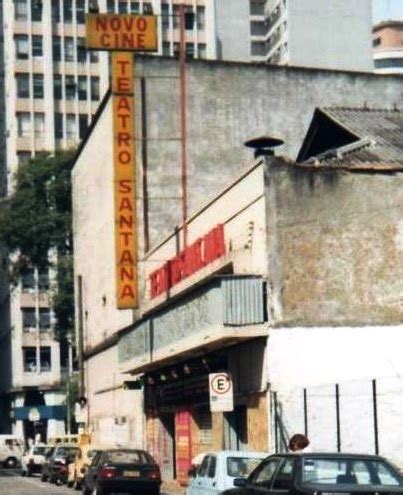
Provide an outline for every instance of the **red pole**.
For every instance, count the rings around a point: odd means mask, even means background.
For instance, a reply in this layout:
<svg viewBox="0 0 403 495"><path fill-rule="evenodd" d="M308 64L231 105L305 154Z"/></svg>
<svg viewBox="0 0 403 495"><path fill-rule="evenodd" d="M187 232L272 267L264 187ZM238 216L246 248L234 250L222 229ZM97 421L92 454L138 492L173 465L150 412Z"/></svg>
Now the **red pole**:
<svg viewBox="0 0 403 495"><path fill-rule="evenodd" d="M180 24L180 52L179 56L180 64L180 102L181 124L181 174L182 196L182 212L183 234L183 238L184 248L187 244L187 201L187 146L186 105L186 52L185 29L185 11L184 4L179 4Z"/></svg>

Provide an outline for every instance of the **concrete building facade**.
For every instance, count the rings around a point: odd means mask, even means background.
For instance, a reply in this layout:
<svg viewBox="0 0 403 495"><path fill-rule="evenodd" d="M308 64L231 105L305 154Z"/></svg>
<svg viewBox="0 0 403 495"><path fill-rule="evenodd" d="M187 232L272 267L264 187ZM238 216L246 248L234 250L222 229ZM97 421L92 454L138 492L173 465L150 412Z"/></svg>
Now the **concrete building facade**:
<svg viewBox="0 0 403 495"><path fill-rule="evenodd" d="M187 259L180 220L179 143L172 141L177 134L177 84L172 80L163 82L155 75L174 74L177 67L173 61L137 58L137 75L146 79L147 117L147 164L142 163L142 148L138 147L138 174L146 164L149 180L146 190L138 181L140 309L116 311L112 163L112 113L110 96L104 99L86 141L80 147L73 173L75 273L82 281L82 299L76 301L83 315L86 396L90 399L88 423L96 439L117 445L142 445L156 454L166 479L175 477L183 482L191 456L205 450L227 446L242 449L282 450L289 435L304 426L304 394L309 398L308 386L317 386L311 364L303 359L304 352L313 360L313 349L300 349L299 329L316 342L319 363L329 351L324 345L328 334L341 353L347 332L361 336L366 329L379 345L381 332L399 332L401 287L393 275L395 263L399 265L400 165L399 158L388 171L362 166L359 175L352 165L322 166L320 152L339 146L357 146L370 163L379 136L361 134L348 122L317 134L314 148L304 145L299 157L301 165L282 159L258 160L245 171L242 166L251 159L242 144L246 139L269 132L285 137L287 154L296 156L317 103L360 107L354 122L364 118L364 102L380 109L388 99L390 112L381 113L383 125L399 135L399 111L391 111L399 102L402 78L339 72L195 61L188 65L189 193L188 248L214 240L214 256L196 270L178 269L174 285L166 286L164 276L167 265ZM235 383L235 416L209 413L206 377L210 371L232 371ZM334 409L313 409L310 401L308 423L319 447L338 438L335 420L328 433L322 425L335 416ZM322 407L334 400L335 385L354 381L352 354L365 367L367 360L358 349L348 350L350 365L343 375L334 357L321 385L328 387L334 395ZM301 351L301 364L284 365L287 345L294 356ZM148 214L151 248L144 249L144 222ZM345 402L344 428L351 428L350 403ZM393 358L394 347L388 345L381 356L384 363ZM388 368L373 372L379 388L382 376L391 376ZM140 383L141 390L125 390L124 381ZM350 448L367 449L368 445L355 437ZM145 129L140 124L141 98L138 102L136 129ZM392 207L385 223L381 215L392 203ZM144 191L148 194L149 211L144 210ZM337 118L337 112L324 120L321 126ZM378 241L388 239L387 251ZM308 88L302 101L300 87ZM370 423L358 430L361 437ZM369 111L366 119L377 122ZM329 94L328 87L341 88ZM105 377L98 370L109 369ZM307 159L320 156L311 164Z"/></svg>
<svg viewBox="0 0 403 495"><path fill-rule="evenodd" d="M254 3L255 16L251 24L252 32L252 53L254 59L274 64L359 71L373 71L373 65L371 53L371 30L372 26L371 5L370 0L360 0L352 3L347 0L335 0L324 2L320 0L307 0L302 2L298 0L267 0L266 2Z"/></svg>
<svg viewBox="0 0 403 495"><path fill-rule="evenodd" d="M403 74L403 21L395 21L391 20L379 23L373 27L373 52L375 72L381 74Z"/></svg>

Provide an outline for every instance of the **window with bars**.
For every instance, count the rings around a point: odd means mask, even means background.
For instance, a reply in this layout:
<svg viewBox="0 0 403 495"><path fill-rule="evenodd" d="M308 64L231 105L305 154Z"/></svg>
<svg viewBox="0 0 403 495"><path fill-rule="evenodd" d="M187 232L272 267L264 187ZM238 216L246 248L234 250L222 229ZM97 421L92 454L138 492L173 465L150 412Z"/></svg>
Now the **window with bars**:
<svg viewBox="0 0 403 495"><path fill-rule="evenodd" d="M37 370L37 356L36 347L24 347L22 348L23 354L23 359L24 371L27 372L36 372Z"/></svg>
<svg viewBox="0 0 403 495"><path fill-rule="evenodd" d="M18 98L29 98L30 96L29 79L29 74L25 73L17 73L15 77L16 77L16 81L17 95Z"/></svg>
<svg viewBox="0 0 403 495"><path fill-rule="evenodd" d="M88 81L87 76L78 76L78 99L81 101L85 101L87 100L88 88Z"/></svg>
<svg viewBox="0 0 403 495"><path fill-rule="evenodd" d="M27 0L15 0L14 3L14 17L16 21L26 21L28 18L28 11Z"/></svg>
<svg viewBox="0 0 403 495"><path fill-rule="evenodd" d="M77 24L84 24L85 22L85 4L84 0L76 0L76 20Z"/></svg>
<svg viewBox="0 0 403 495"><path fill-rule="evenodd" d="M63 0L62 5L63 3L63 19L64 23L72 23L73 17L73 11L72 0Z"/></svg>
<svg viewBox="0 0 403 495"><path fill-rule="evenodd" d="M81 37L77 37L77 61L80 63L85 63L87 58L87 52L85 44L85 39Z"/></svg>
<svg viewBox="0 0 403 495"><path fill-rule="evenodd" d="M17 59L28 59L29 57L29 44L28 35L15 35L14 40L15 40L16 56Z"/></svg>
<svg viewBox="0 0 403 495"><path fill-rule="evenodd" d="M42 346L44 347L40 347L40 371L43 372L50 372L52 367L51 356L51 347L49 346Z"/></svg>
<svg viewBox="0 0 403 495"><path fill-rule="evenodd" d="M43 99L44 97L44 75L42 74L33 74L33 94L34 98L39 99Z"/></svg>
<svg viewBox="0 0 403 495"><path fill-rule="evenodd" d="M75 77L71 75L66 75L65 78L65 94L66 100L74 100L76 95L76 88Z"/></svg>
<svg viewBox="0 0 403 495"><path fill-rule="evenodd" d="M32 38L32 56L35 57L42 57L43 55L43 37L40 35L33 35Z"/></svg>

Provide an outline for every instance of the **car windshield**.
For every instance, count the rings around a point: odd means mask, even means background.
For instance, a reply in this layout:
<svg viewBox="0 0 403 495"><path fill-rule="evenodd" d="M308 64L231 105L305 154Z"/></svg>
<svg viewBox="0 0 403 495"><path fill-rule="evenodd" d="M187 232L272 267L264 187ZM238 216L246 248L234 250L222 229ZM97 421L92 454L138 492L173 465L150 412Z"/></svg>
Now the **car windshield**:
<svg viewBox="0 0 403 495"><path fill-rule="evenodd" d="M360 485L403 486L403 480L395 470L383 461L363 458L312 458L308 457L303 459L303 465L302 478L303 484Z"/></svg>
<svg viewBox="0 0 403 495"><path fill-rule="evenodd" d="M55 457L62 457L73 456L77 453L79 449L75 447L59 447L55 453Z"/></svg>
<svg viewBox="0 0 403 495"><path fill-rule="evenodd" d="M43 446L35 446L33 450L33 455L45 455L47 451L47 448Z"/></svg>
<svg viewBox="0 0 403 495"><path fill-rule="evenodd" d="M227 472L228 476L233 477L246 477L261 463L262 459L257 458L241 457L232 457L227 457Z"/></svg>
<svg viewBox="0 0 403 495"><path fill-rule="evenodd" d="M148 464L149 461L143 452L139 451L134 451L122 450L120 451L112 451L107 453L106 458L106 462L114 464Z"/></svg>

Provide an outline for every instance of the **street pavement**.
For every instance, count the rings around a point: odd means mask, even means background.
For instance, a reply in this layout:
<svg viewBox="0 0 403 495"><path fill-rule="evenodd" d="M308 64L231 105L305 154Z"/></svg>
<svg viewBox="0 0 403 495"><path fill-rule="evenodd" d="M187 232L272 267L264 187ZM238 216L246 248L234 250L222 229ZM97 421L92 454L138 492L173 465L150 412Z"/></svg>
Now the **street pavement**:
<svg viewBox="0 0 403 495"><path fill-rule="evenodd" d="M59 487L53 484L41 482L39 476L28 477L30 478L20 476L20 470L16 469L13 470L9 469L0 468L0 495L40 495L44 494L51 495L66 495L79 494L82 492L78 492L65 486ZM168 495L174 495L172 492Z"/></svg>

